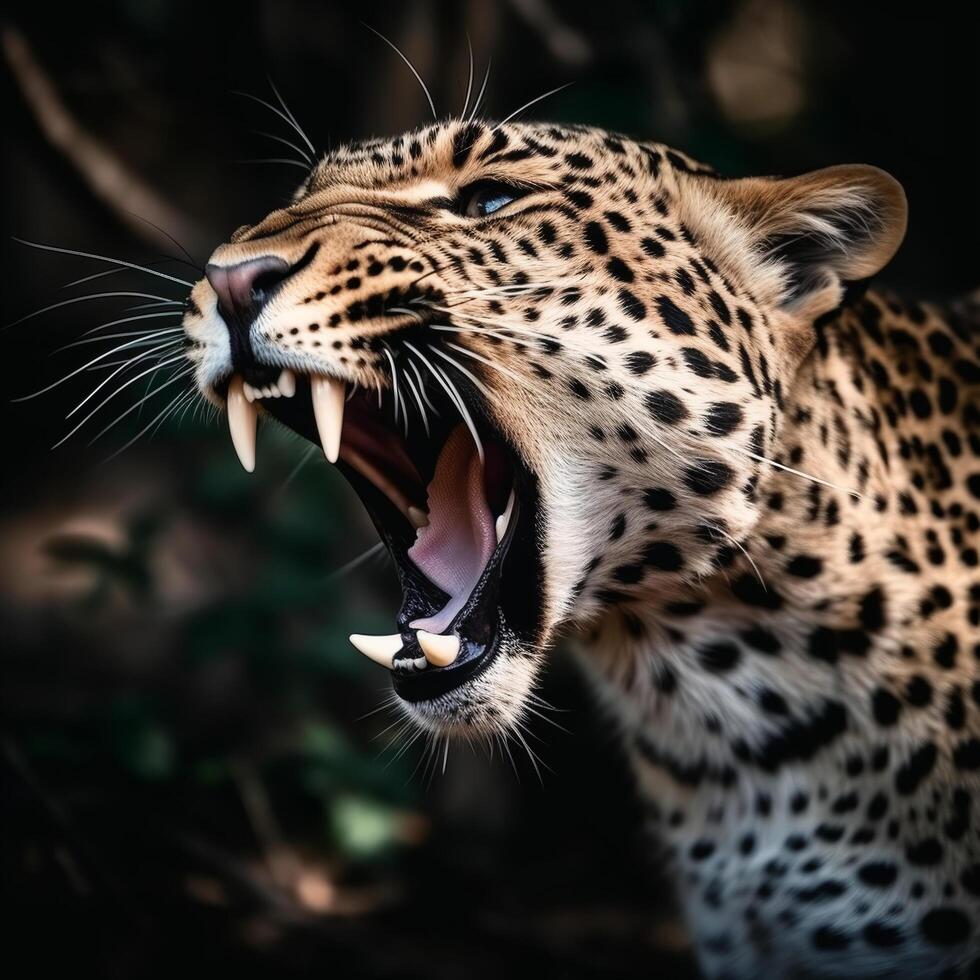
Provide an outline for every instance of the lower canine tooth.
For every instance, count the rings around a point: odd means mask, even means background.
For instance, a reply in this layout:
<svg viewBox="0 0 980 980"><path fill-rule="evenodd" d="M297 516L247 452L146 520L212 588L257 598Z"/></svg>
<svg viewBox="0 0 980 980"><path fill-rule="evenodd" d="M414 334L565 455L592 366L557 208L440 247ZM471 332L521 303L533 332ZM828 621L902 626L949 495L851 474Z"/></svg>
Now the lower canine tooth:
<svg viewBox="0 0 980 980"><path fill-rule="evenodd" d="M415 635L427 661L435 666L442 667L450 665L457 659L460 649L460 638L453 634L435 634L419 629Z"/></svg>
<svg viewBox="0 0 980 980"><path fill-rule="evenodd" d="M296 383L295 376L290 369L284 368L281 372L277 382L278 387L283 397L290 398L294 396L296 389Z"/></svg>
<svg viewBox="0 0 980 980"><path fill-rule="evenodd" d="M244 469L248 472L253 472L255 467L255 458L257 415L257 410L253 403L246 398L243 379L236 374L232 379L229 387L226 404L231 438L238 457Z"/></svg>
<svg viewBox="0 0 980 980"><path fill-rule="evenodd" d="M330 463L335 463L339 457L345 400L345 384L337 379L315 375L311 380L312 401L318 432L323 450Z"/></svg>
<svg viewBox="0 0 980 980"><path fill-rule="evenodd" d="M395 655L403 646L400 634L384 635L374 635L352 634L349 639L352 645L359 651L375 662L389 669L393 669L393 659Z"/></svg>
<svg viewBox="0 0 980 980"><path fill-rule="evenodd" d="M504 512L496 518L495 525L496 538L498 544L502 539L509 525L515 501L515 494L512 489Z"/></svg>

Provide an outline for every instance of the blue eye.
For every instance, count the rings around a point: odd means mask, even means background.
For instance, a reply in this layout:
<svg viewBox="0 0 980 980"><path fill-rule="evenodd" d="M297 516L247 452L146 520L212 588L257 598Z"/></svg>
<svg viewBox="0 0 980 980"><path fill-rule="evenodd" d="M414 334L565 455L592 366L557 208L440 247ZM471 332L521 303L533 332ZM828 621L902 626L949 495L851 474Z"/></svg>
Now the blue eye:
<svg viewBox="0 0 980 980"><path fill-rule="evenodd" d="M486 217L496 212L521 196L521 192L515 188L511 188L500 184L486 184L473 190L463 201L464 205L463 212L466 216L476 218Z"/></svg>

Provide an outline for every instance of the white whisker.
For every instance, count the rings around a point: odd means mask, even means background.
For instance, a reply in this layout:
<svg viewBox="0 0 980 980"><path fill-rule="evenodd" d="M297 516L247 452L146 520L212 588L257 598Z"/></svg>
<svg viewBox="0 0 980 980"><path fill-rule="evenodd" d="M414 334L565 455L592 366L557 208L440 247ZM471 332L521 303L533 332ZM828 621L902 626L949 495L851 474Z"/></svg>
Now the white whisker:
<svg viewBox="0 0 980 980"><path fill-rule="evenodd" d="M40 396L71 379L91 366L120 351L145 342L147 338L141 337L117 346L97 356L78 368L70 372L51 384L28 395L10 399L14 402L23 402Z"/></svg>
<svg viewBox="0 0 980 980"><path fill-rule="evenodd" d="M126 297L152 299L167 303L182 304L182 301L172 300L153 294L129 291L111 291L74 297L57 303L51 304L15 320L5 325L4 329L20 324L52 310L87 301L116 297Z"/></svg>
<svg viewBox="0 0 980 980"><path fill-rule="evenodd" d="M445 391L459 411L473 438L482 464L485 459L482 443L477 430L463 400L448 377L428 360L416 347L406 340L404 345L415 353Z"/></svg>
<svg viewBox="0 0 980 980"><path fill-rule="evenodd" d="M474 78L474 55L471 40L468 33L466 37L467 41L469 65L467 86L464 105L460 114L461 119L465 118L468 110Z"/></svg>
<svg viewBox="0 0 980 980"><path fill-rule="evenodd" d="M408 372L406 370L404 377L405 382L412 394L418 406L425 431L427 436L431 436L430 427L424 405L418 392Z"/></svg>
<svg viewBox="0 0 980 980"><path fill-rule="evenodd" d="M472 123L481 104L491 71L492 59L488 59L487 67L485 73L478 95L470 115L467 119L467 124Z"/></svg>
<svg viewBox="0 0 980 980"><path fill-rule="evenodd" d="M138 374L134 377L126 381L113 391L85 416L64 436L53 445L52 449L58 448L68 440L108 403L129 386L149 374L156 372L162 367L176 363L183 359L182 355L178 355L162 364L156 364ZM65 417L68 418L81 408L91 395L90 395ZM134 408L142 405L146 398L140 400Z"/></svg>
<svg viewBox="0 0 980 980"><path fill-rule="evenodd" d="M295 143L280 136L260 130L253 130L253 133L277 142L290 148L297 152L308 167L313 167L313 161L305 151Z"/></svg>
<svg viewBox="0 0 980 980"><path fill-rule="evenodd" d="M293 128L306 144L314 158L317 156L316 151L312 143L308 138L305 132L298 122L295 116L289 108L277 87L270 76L266 78L270 86Z"/></svg>
<svg viewBox="0 0 980 980"><path fill-rule="evenodd" d="M572 83L565 83L531 100L507 116L492 129L491 133L495 132L521 112L548 97L559 92L564 89L569 87Z"/></svg>
<svg viewBox="0 0 980 980"><path fill-rule="evenodd" d="M143 403L174 383L183 379L193 370L189 368L171 377L145 396L102 429L87 445L91 446L116 425L133 412L138 410ZM109 458L113 458L120 453L124 451L153 426L163 413L156 417L131 440Z"/></svg>
<svg viewBox="0 0 980 980"><path fill-rule="evenodd" d="M102 261L120 267L139 271L191 288L194 284L183 279L160 272L141 265L97 254L37 243L14 237L14 240L23 245L45 251Z"/></svg>
<svg viewBox="0 0 980 980"><path fill-rule="evenodd" d="M469 379L488 399L492 398L491 394L480 380L474 374L464 367L451 357L438 349L435 345L429 344L428 347L432 352L452 365Z"/></svg>
<svg viewBox="0 0 980 980"><path fill-rule="evenodd" d="M428 101L434 121L438 121L438 114L431 95L421 76L412 63L400 50L397 46L384 35L369 25L362 21L363 26L380 38L391 48L408 67L420 85Z"/></svg>

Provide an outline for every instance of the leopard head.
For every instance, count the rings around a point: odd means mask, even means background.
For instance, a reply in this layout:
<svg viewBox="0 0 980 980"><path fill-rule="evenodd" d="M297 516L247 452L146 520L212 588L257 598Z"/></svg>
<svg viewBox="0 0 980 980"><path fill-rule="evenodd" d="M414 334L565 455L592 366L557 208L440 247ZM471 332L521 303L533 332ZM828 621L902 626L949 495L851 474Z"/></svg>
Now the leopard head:
<svg viewBox="0 0 980 980"><path fill-rule="evenodd" d="M390 139L356 143L332 151L311 170L289 205L237 231L211 255L206 277L194 286L183 322L201 393L228 412L232 439L245 469L254 468L257 417L275 420L321 446L357 491L396 563L404 597L390 636L353 636L354 645L390 670L395 691L411 715L431 730L482 735L515 724L527 708L544 653L563 627L584 627L615 607L636 606L715 573L721 555L748 533L758 515L758 490L795 373L815 345L815 323L839 306L848 285L868 278L890 259L905 232L905 197L894 179L870 166L835 167L796 178L723 179L678 151L585 127L449 121Z"/></svg>

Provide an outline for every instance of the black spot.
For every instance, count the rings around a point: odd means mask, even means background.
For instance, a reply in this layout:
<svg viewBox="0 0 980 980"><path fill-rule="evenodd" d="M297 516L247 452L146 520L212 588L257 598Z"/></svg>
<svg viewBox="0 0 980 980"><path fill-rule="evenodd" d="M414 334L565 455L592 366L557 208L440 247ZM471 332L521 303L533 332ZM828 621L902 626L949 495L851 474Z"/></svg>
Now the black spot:
<svg viewBox="0 0 980 980"><path fill-rule="evenodd" d="M633 351L626 356L625 361L627 367L630 372L636 375L644 375L655 365L656 361L652 354L645 351Z"/></svg>
<svg viewBox="0 0 980 980"><path fill-rule="evenodd" d="M580 153L569 153L565 158L567 163L573 168L579 170L586 170L591 169L594 165L592 159L585 155Z"/></svg>
<svg viewBox="0 0 980 980"><path fill-rule="evenodd" d="M607 263L607 269L614 278L625 283L631 283L634 279L633 273L629 266L620 257L612 256Z"/></svg>
<svg viewBox="0 0 980 980"><path fill-rule="evenodd" d="M920 930L923 936L930 944L943 946L959 944L965 941L969 936L972 930L970 919L962 910L954 907L939 907L931 910L920 921Z"/></svg>
<svg viewBox="0 0 980 980"><path fill-rule="evenodd" d="M636 295L629 290L624 288L619 291L618 296L619 305L625 315L636 321L642 321L646 315L646 306Z"/></svg>
<svg viewBox="0 0 980 980"><path fill-rule="evenodd" d="M921 675L916 674L912 676L906 684L905 697L906 701L911 705L915 707L923 707L929 704L932 698L932 687L928 680Z"/></svg>
<svg viewBox="0 0 980 980"><path fill-rule="evenodd" d="M908 760L896 771L895 780L896 791L904 795L910 795L916 791L923 780L928 777L935 764L937 756L937 750L935 744L931 742L926 742L912 753Z"/></svg>
<svg viewBox="0 0 980 980"><path fill-rule="evenodd" d="M477 124L471 124L456 132L453 141L453 166L458 169L463 166L469 157L474 143L479 139L483 132L483 127Z"/></svg>
<svg viewBox="0 0 980 980"><path fill-rule="evenodd" d="M912 864L918 866L935 866L943 860L943 847L936 838L927 838L906 846L906 859Z"/></svg>
<svg viewBox="0 0 980 980"><path fill-rule="evenodd" d="M698 652L699 660L704 668L712 672L724 672L733 668L738 662L740 658L740 650L735 644L727 642L717 642L701 648Z"/></svg>
<svg viewBox="0 0 980 980"><path fill-rule="evenodd" d="M732 469L726 464L720 461L705 459L697 459L693 465L687 468L684 475L684 483L692 492L702 496L711 496L719 492L731 483L734 475Z"/></svg>
<svg viewBox="0 0 980 980"><path fill-rule="evenodd" d="M585 242L590 249L598 254L606 254L608 251L608 240L604 230L599 222L593 221L589 221L585 228Z"/></svg>
<svg viewBox="0 0 980 980"><path fill-rule="evenodd" d="M575 396L580 399L586 401L591 399L591 394L586 386L579 380L573 377L568 383L570 389Z"/></svg>
<svg viewBox="0 0 980 980"><path fill-rule="evenodd" d="M689 413L679 398L672 392L662 389L658 389L648 393L645 400L647 410L657 421L669 425L675 425L687 418Z"/></svg>
<svg viewBox="0 0 980 980"><path fill-rule="evenodd" d="M709 434L716 436L725 436L736 430L743 420L743 412L740 406L732 402L714 402L709 407L705 416L705 425Z"/></svg>
<svg viewBox="0 0 980 980"><path fill-rule="evenodd" d="M683 559L677 547L671 543L663 541L656 541L648 543L644 552L644 560L646 564L659 570L668 571L677 571L683 566Z"/></svg>
<svg viewBox="0 0 980 980"><path fill-rule="evenodd" d="M953 762L957 769L969 771L980 769L980 739L974 738L969 738L958 743L953 752Z"/></svg>
<svg viewBox="0 0 980 980"><path fill-rule="evenodd" d="M870 886L884 888L893 884L898 874L897 866L891 862L877 861L861 865L858 870L858 877L864 883Z"/></svg>
<svg viewBox="0 0 980 980"><path fill-rule="evenodd" d="M814 556L804 554L795 557L789 561L786 567L787 573L796 577L803 578L813 578L821 573L823 566L822 560Z"/></svg>
<svg viewBox="0 0 980 980"><path fill-rule="evenodd" d="M624 564L614 569L612 574L617 581L623 584L634 584L638 582L642 579L644 572L642 565L632 564Z"/></svg>
<svg viewBox="0 0 980 980"><path fill-rule="evenodd" d="M697 348L691 347L683 347L681 353L687 366L693 373L702 378L709 378L714 376L715 372L714 366L711 360L702 351Z"/></svg>
<svg viewBox="0 0 980 980"><path fill-rule="evenodd" d="M614 519L612 523L609 536L611 540L618 540L623 536L626 526L626 515L620 512Z"/></svg>
<svg viewBox="0 0 980 980"><path fill-rule="evenodd" d="M776 691L767 687L761 690L758 695L758 702L760 707L769 714L786 715L788 712L788 707L784 698Z"/></svg>
<svg viewBox="0 0 980 980"><path fill-rule="evenodd" d="M692 860L697 861L702 861L709 857L714 853L716 846L713 841L705 840L701 840L693 843L690 848L689 853Z"/></svg>
<svg viewBox="0 0 980 980"><path fill-rule="evenodd" d="M860 603L859 610L859 620L863 628L870 631L877 631L883 628L886 620L885 613L885 601L884 594L881 588L877 586L864 595Z"/></svg>
<svg viewBox="0 0 980 980"><path fill-rule="evenodd" d="M676 499L673 493L669 490L665 488L649 488L644 493L644 501L647 507L655 511L668 511L676 508Z"/></svg>
<svg viewBox="0 0 980 980"><path fill-rule="evenodd" d="M669 297L661 296L656 301L659 314L664 323L672 333L680 335L694 335L696 331L693 322L688 314L679 308Z"/></svg>
<svg viewBox="0 0 980 980"><path fill-rule="evenodd" d="M775 610L781 608L782 600L779 594L773 590L769 589L753 574L746 573L734 581L731 586L732 593L742 602L753 607Z"/></svg>
<svg viewBox="0 0 980 980"><path fill-rule="evenodd" d="M771 632L761 627L754 627L741 633L740 638L753 649L766 654L778 654L781 650L781 644L778 638Z"/></svg>
<svg viewBox="0 0 980 980"><path fill-rule="evenodd" d="M655 239L648 237L642 239L640 244L643 251L649 256L653 258L662 258L665 254L665 250L663 245Z"/></svg>

